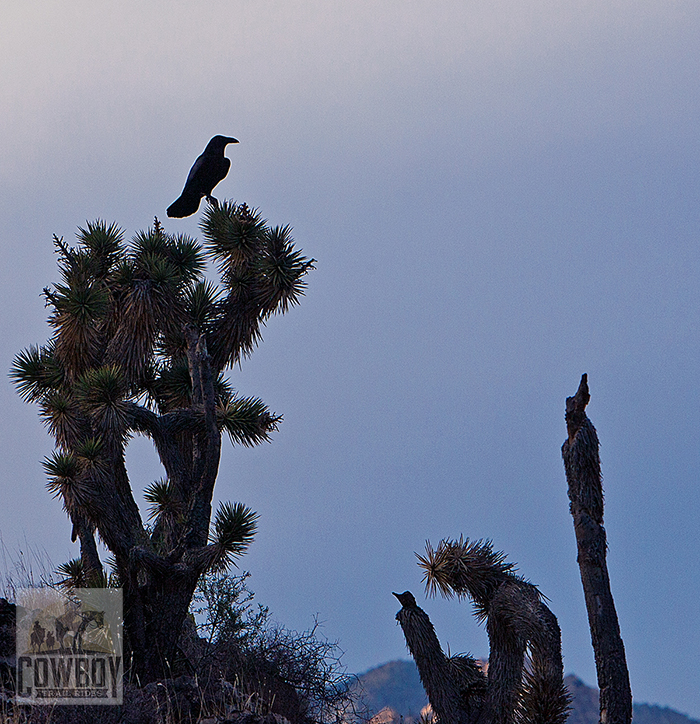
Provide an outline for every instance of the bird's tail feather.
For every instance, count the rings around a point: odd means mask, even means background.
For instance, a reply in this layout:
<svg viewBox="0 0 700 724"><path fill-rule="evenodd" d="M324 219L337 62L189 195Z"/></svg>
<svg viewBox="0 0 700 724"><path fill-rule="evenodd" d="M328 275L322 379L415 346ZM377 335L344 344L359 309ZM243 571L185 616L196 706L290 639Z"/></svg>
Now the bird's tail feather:
<svg viewBox="0 0 700 724"><path fill-rule="evenodd" d="M197 212L201 201L201 196L183 193L179 198L168 207L167 212L167 216L173 218L183 218L191 215Z"/></svg>

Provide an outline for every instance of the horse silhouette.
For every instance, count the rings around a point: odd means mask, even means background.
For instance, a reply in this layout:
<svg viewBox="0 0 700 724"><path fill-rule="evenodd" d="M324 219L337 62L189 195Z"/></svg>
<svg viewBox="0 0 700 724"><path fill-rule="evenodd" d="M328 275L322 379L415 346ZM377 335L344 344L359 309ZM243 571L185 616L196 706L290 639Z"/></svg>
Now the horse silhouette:
<svg viewBox="0 0 700 724"><path fill-rule="evenodd" d="M43 642L46 634L46 630L40 624L39 620L36 620L32 628L30 635L30 639L31 649L34 651L40 651Z"/></svg>
<svg viewBox="0 0 700 724"><path fill-rule="evenodd" d="M82 610L75 603L71 603L63 615L54 618L54 624L57 644L60 651L64 652L81 653L84 649L83 642L86 634L92 626L94 630L105 629L105 611Z"/></svg>
<svg viewBox="0 0 700 724"><path fill-rule="evenodd" d="M94 624L96 629L103 629L105 626L104 615L105 611L85 611L80 614L82 621L74 633L72 644L72 649L73 653L83 652L83 638L85 633L90 625Z"/></svg>

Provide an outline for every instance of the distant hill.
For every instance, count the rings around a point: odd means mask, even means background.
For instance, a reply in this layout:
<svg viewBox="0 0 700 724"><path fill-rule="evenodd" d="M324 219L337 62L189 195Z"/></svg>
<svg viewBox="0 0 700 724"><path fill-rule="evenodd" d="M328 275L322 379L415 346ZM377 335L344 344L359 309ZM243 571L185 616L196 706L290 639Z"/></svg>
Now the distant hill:
<svg viewBox="0 0 700 724"><path fill-rule="evenodd" d="M405 724L413 724L419 720L421 709L428 704L414 661L397 660L372 669L358 676L358 687L362 690L365 702L373 715L385 710L380 718L384 724L390 724L399 721L399 717L403 717ZM588 686L576 676L570 675L565 680L573 698L572 710L567 724L598 724L599 718L598 690ZM692 719L672 709L646 704L634 704L634 724L700 724L698 720Z"/></svg>
<svg viewBox="0 0 700 724"><path fill-rule="evenodd" d="M405 718L418 719L421 711L428 703L415 663L410 661L396 660L370 670L358 677L364 696L364 700L373 716L383 709L388 707L396 711Z"/></svg>

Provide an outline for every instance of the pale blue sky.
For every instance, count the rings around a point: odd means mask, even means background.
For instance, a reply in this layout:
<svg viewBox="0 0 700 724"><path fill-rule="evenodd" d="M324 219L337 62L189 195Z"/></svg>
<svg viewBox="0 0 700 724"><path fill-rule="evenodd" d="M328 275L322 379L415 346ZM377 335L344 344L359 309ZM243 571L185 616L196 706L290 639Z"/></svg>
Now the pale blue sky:
<svg viewBox="0 0 700 724"><path fill-rule="evenodd" d="M318 612L327 636L339 641L354 672L406 655L391 591L409 589L424 601L414 551L445 536L490 537L548 597L562 627L566 670L596 682L559 450L565 436L564 401L587 371L593 398L588 411L601 436L612 581L636 697L700 716L700 627L697 524L700 435L700 142L700 5L694 1L285 2L52 2L44 0L0 8L0 236L5 262L0 270L5 322L0 342L5 370L19 349L48 338L40 290L56 278L51 234L72 238L77 226L96 218L119 222L130 235L160 217L168 231L197 233L197 219L165 220L165 209L178 195L190 165L214 133L233 135L242 142L227 149L233 168L217 195L256 205L273 224L291 224L298 244L318 261L302 305L269 325L261 348L231 378L241 392L260 396L285 419L272 444L253 450L225 449L217 496L247 503L261 514L260 532L242 566L252 572L251 587L284 625L306 629ZM10 551L31 540L59 563L76 554L64 514L44 489L40 459L52 449L34 408L23 404L6 380L2 393L3 498L0 533ZM487 642L464 603L425 601L444 645L484 656ZM136 440L129 458L134 482L142 487L162 475L146 441Z"/></svg>

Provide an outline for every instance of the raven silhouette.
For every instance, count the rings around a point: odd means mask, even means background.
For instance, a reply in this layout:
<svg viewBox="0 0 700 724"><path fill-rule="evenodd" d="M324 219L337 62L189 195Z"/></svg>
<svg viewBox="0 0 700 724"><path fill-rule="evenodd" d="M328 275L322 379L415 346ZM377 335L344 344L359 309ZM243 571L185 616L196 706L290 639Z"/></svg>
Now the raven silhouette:
<svg viewBox="0 0 700 724"><path fill-rule="evenodd" d="M210 140L204 151L197 159L190 170L183 190L179 198L168 207L167 212L168 217L181 218L193 215L198 209L203 196L210 202L217 207L218 202L211 194L213 189L228 173L231 161L224 155L225 147L230 143L239 143L235 138L217 135Z"/></svg>

